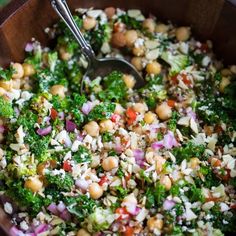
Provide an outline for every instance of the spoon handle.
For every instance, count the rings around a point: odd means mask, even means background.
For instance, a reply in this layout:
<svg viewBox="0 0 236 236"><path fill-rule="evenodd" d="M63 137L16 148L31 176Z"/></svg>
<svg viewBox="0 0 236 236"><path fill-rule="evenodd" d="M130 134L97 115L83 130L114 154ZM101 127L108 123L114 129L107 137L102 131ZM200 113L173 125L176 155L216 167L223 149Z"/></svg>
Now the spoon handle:
<svg viewBox="0 0 236 236"><path fill-rule="evenodd" d="M79 28L75 22L70 11L68 6L66 2L66 0L51 0L51 4L54 9L61 18L66 24L75 37L80 46L81 46L82 52L87 58L90 62L91 61L95 59L95 54L91 46L87 42L83 36Z"/></svg>

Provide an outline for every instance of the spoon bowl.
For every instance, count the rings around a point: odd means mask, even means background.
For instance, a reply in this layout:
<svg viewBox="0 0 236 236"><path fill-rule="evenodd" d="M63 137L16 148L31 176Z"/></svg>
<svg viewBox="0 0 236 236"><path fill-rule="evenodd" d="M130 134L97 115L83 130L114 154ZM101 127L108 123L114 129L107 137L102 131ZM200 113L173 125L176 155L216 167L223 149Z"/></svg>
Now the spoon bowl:
<svg viewBox="0 0 236 236"><path fill-rule="evenodd" d="M81 47L81 51L85 56L88 61L88 65L87 70L81 81L81 93L85 92L84 91L84 81L87 76L90 80L94 80L99 76L103 78L113 71L119 71L125 74L129 74L133 76L136 81L135 88L139 88L144 86L145 82L142 77L132 64L123 59L115 58L107 58L97 59L93 50L90 44L86 41L77 25L74 20L67 4L65 0L51 0L52 6L57 13L66 24L70 30Z"/></svg>

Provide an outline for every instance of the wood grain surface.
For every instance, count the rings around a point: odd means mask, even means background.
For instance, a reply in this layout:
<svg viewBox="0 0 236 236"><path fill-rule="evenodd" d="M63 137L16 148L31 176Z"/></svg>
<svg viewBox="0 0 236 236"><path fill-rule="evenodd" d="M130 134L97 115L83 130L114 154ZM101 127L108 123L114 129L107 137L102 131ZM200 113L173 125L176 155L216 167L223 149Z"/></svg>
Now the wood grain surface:
<svg viewBox="0 0 236 236"><path fill-rule="evenodd" d="M134 8L140 9L146 14L151 13L155 15L161 20L170 20L175 23L181 25L191 25L196 36L204 40L209 38L213 41L218 57L223 58L226 63L236 64L236 7L230 2L222 0L158 0L147 0L143 1L131 0L68 0L69 6L73 9L80 7L89 7L102 8L110 6L120 7L125 9ZM52 9L49 0L14 0L0 11L0 66L6 66L12 61L22 61L24 57L24 49L27 42L33 37L43 43L43 45L48 45L49 40L44 32L44 29L56 22L58 18ZM0 210L0 225L5 232L9 232L10 224L9 220L2 210ZM4 235L1 231L0 236Z"/></svg>

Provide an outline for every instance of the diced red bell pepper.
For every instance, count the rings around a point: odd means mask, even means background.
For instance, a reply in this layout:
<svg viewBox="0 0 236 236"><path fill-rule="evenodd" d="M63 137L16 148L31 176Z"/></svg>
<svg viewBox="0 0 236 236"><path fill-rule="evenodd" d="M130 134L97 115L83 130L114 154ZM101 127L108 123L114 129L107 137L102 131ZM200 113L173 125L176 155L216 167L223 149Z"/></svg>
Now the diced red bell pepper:
<svg viewBox="0 0 236 236"><path fill-rule="evenodd" d="M122 233L123 236L134 236L134 229L132 227L128 226L125 227L125 232Z"/></svg>
<svg viewBox="0 0 236 236"><path fill-rule="evenodd" d="M128 211L127 211L125 207L119 207L121 208L117 208L115 211L115 213L120 215L117 220L120 220L129 219L130 215Z"/></svg>
<svg viewBox="0 0 236 236"><path fill-rule="evenodd" d="M68 161L64 161L63 165L63 169L68 172L72 171L72 168L69 162Z"/></svg>
<svg viewBox="0 0 236 236"><path fill-rule="evenodd" d="M108 180L107 176L102 176L99 182L98 183L101 187L104 183L108 182Z"/></svg>
<svg viewBox="0 0 236 236"><path fill-rule="evenodd" d="M167 101L167 105L172 108L175 106L175 101L170 99Z"/></svg>
<svg viewBox="0 0 236 236"><path fill-rule="evenodd" d="M128 125L130 125L136 120L137 116L137 115L134 109L130 107L126 110L127 121Z"/></svg>
<svg viewBox="0 0 236 236"><path fill-rule="evenodd" d="M51 108L50 115L53 120L55 120L58 116L58 112L53 108Z"/></svg>

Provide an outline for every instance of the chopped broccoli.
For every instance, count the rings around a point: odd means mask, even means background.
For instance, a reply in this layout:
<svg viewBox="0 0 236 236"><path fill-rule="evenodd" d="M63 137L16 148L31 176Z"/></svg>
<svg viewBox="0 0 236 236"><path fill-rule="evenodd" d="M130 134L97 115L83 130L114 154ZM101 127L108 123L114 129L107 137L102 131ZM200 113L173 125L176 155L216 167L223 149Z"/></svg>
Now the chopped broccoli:
<svg viewBox="0 0 236 236"><path fill-rule="evenodd" d="M104 132L102 135L102 141L104 142L108 142L112 141L113 137L113 134L109 132Z"/></svg>
<svg viewBox="0 0 236 236"><path fill-rule="evenodd" d="M50 174L46 174L46 179L48 183L48 188L51 188L52 186L59 190L64 191L70 191L74 183L74 181L71 175L67 173L66 172L64 176L60 175L53 175L49 173Z"/></svg>
<svg viewBox="0 0 236 236"><path fill-rule="evenodd" d="M65 199L65 203L69 212L72 214L81 222L90 214L93 212L97 205L95 201L93 199L89 198L85 195L78 195L80 196L72 197L66 197Z"/></svg>
<svg viewBox="0 0 236 236"><path fill-rule="evenodd" d="M107 103L103 102L105 103L100 103L100 104L95 106L89 114L87 118L88 120L89 121L96 120L100 121L99 120L109 119L114 111L116 105L113 103Z"/></svg>
<svg viewBox="0 0 236 236"><path fill-rule="evenodd" d="M5 81L7 81L11 79L13 74L14 74L15 71L13 67L11 66L7 69L2 69L4 68L0 67L0 80L3 79Z"/></svg>
<svg viewBox="0 0 236 236"><path fill-rule="evenodd" d="M84 146L79 146L78 150L74 153L72 155L73 160L74 160L78 163L90 162L91 160L91 155L88 149Z"/></svg>
<svg viewBox="0 0 236 236"><path fill-rule="evenodd" d="M127 87L125 84L125 83L122 78L123 74L117 71L114 71L106 77L104 79L104 86L103 90L98 93L98 97L103 101L110 101L121 102L123 98L124 99L127 94Z"/></svg>
<svg viewBox="0 0 236 236"><path fill-rule="evenodd" d="M166 51L162 53L161 58L167 63L171 66L170 73L170 75L174 75L179 73L182 70L188 65L188 57L185 55L180 55L182 54L173 55L170 51Z"/></svg>
<svg viewBox="0 0 236 236"><path fill-rule="evenodd" d="M0 117L9 118L10 118L14 115L14 111L12 107L11 103L10 103L4 99L4 98L0 96Z"/></svg>

